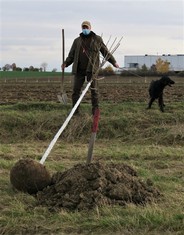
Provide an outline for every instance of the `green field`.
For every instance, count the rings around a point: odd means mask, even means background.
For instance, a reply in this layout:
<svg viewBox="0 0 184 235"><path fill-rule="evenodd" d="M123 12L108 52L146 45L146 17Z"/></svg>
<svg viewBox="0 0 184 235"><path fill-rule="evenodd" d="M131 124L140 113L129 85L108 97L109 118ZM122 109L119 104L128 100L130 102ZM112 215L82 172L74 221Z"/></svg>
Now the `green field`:
<svg viewBox="0 0 184 235"><path fill-rule="evenodd" d="M101 116L94 151L94 161L121 163L126 163L135 169L142 180L150 179L163 195L159 201L142 206L130 204L124 207L118 206L108 206L88 211L68 211L50 212L47 207L37 206L33 196L13 190L9 180L9 174L12 167L20 158L29 158L39 161L50 142L66 118L70 110L70 105L63 106L59 103L47 102L40 102L36 103L20 103L0 106L0 162L1 168L0 189L1 193L0 198L1 215L0 220L0 234L84 234L101 234L132 235L136 234L140 235L175 234L180 235L184 234L184 137L184 115L183 102L176 102L170 103L165 113L161 113L155 105L152 110L145 110L145 104L140 102L126 102L114 105L106 102L101 104ZM45 163L48 170L52 173L68 169L79 163L84 163L86 159L88 144L91 133L91 106L87 104L81 104L81 116L72 119L54 147Z"/></svg>
<svg viewBox="0 0 184 235"><path fill-rule="evenodd" d="M47 77L52 78L59 77L61 76L61 72L43 72L29 71L25 72L15 71L0 71L0 79L14 79L18 78L16 79L29 78L49 78ZM66 76L71 75L71 73L64 72Z"/></svg>

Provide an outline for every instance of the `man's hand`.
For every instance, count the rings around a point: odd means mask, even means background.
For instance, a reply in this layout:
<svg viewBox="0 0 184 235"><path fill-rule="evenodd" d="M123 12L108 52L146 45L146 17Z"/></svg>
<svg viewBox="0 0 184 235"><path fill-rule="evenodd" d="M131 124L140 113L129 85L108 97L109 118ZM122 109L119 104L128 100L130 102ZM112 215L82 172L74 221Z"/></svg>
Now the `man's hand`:
<svg viewBox="0 0 184 235"><path fill-rule="evenodd" d="M61 69L64 70L66 66L66 64L64 62L61 66Z"/></svg>
<svg viewBox="0 0 184 235"><path fill-rule="evenodd" d="M87 73L87 81L90 82L92 78L92 74L91 73Z"/></svg>
<svg viewBox="0 0 184 235"><path fill-rule="evenodd" d="M119 68L119 66L116 62L114 66L114 67Z"/></svg>

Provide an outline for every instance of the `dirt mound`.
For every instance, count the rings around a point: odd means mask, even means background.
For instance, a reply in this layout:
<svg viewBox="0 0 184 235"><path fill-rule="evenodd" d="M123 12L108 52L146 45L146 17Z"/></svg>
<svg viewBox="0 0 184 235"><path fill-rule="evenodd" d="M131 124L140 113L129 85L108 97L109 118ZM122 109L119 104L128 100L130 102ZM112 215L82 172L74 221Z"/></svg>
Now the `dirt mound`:
<svg viewBox="0 0 184 235"><path fill-rule="evenodd" d="M13 166L10 172L10 181L14 187L18 190L22 191L27 192L30 194L34 194L51 184L51 176L50 174L42 164L31 159L21 159Z"/></svg>
<svg viewBox="0 0 184 235"><path fill-rule="evenodd" d="M94 208L95 206L112 205L118 204L123 206L129 203L141 204L143 205L148 202L152 201L160 195L159 191L155 188L150 180L144 183L142 180L138 179L136 171L129 166L124 164L108 164L106 165L99 163L92 163L88 165L84 164L79 164L64 172L58 172L54 174L52 178L53 184L50 186L37 193L36 197L39 205L47 206L50 210L57 210L60 208L71 210L86 210Z"/></svg>

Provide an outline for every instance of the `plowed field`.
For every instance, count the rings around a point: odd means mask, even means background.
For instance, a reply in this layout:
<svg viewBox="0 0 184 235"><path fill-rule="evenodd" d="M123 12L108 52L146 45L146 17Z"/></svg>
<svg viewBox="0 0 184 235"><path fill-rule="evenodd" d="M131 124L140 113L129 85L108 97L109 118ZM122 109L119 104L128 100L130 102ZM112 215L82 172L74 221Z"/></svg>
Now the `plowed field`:
<svg viewBox="0 0 184 235"><path fill-rule="evenodd" d="M48 101L59 102L57 96L60 92L60 83L59 79L54 81L41 79L38 80L34 79L29 80L20 80L16 81L14 80L0 81L0 104L9 104L19 102L28 102L32 101L35 102ZM116 77L114 79L112 78L104 79L99 81L98 88L100 96L100 101L104 101L116 103L120 103L124 101L130 101L147 102L149 98L148 92L148 88L151 80L155 80L159 78L146 78L148 79L140 78L127 78L129 79ZM176 83L171 87L166 87L164 91L164 98L166 102L171 101L184 101L184 78L172 78ZM65 90L69 99L71 99L72 89L72 83L70 77L65 83ZM83 102L89 102L90 98L90 92L88 91L83 100Z"/></svg>

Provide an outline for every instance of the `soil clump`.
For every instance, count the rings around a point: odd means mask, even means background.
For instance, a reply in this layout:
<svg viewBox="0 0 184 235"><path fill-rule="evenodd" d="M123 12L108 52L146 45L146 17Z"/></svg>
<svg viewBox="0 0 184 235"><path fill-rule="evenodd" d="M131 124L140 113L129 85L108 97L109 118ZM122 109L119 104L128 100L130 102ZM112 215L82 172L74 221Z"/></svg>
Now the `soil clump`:
<svg viewBox="0 0 184 235"><path fill-rule="evenodd" d="M145 182L138 178L137 172L132 168L125 164L105 164L98 162L94 163L88 164L76 164L74 167L63 172L57 172L52 175L52 184L35 195L38 201L38 205L47 206L50 210L55 211L60 209L73 210L87 210L106 205L119 205L124 206L128 203L133 203L137 205L144 205L147 203L157 200L161 194L158 189L153 186L153 183L150 179Z"/></svg>
<svg viewBox="0 0 184 235"><path fill-rule="evenodd" d="M31 159L21 159L13 166L10 172L10 181L14 188L21 191L26 192L30 194L35 194L39 191L44 189L46 186L50 185L52 181L51 180L52 178L50 174L44 166L38 162L35 161Z"/></svg>

